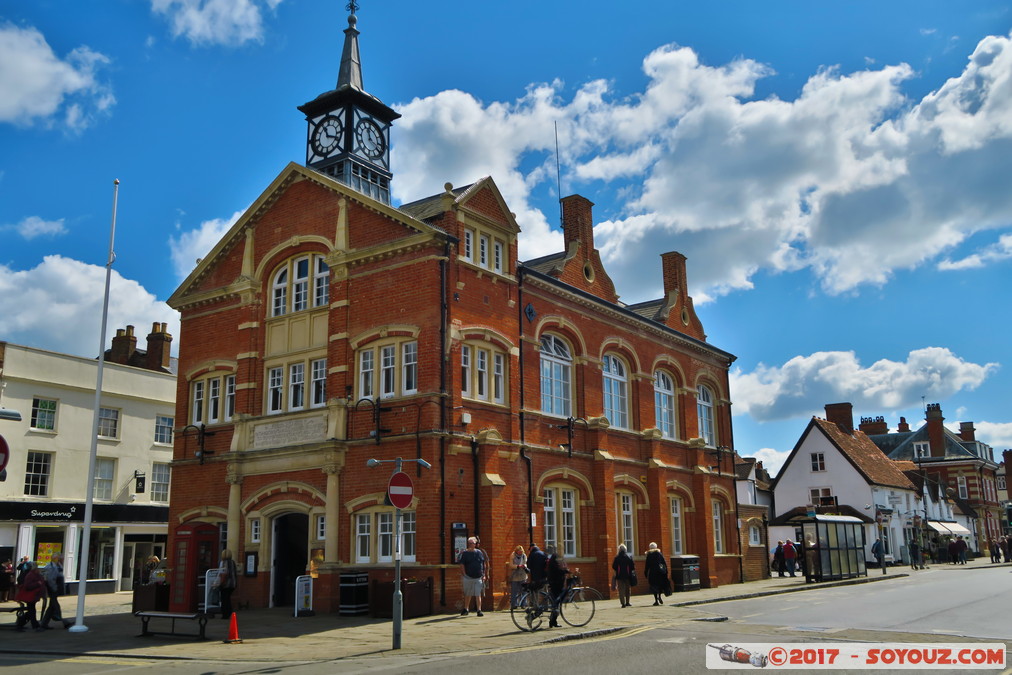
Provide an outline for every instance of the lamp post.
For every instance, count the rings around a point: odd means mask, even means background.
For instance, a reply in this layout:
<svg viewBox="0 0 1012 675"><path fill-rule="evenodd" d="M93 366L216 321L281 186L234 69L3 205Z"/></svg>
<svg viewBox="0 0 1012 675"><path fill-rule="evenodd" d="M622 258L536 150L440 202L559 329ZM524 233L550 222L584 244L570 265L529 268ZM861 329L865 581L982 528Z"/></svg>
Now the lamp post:
<svg viewBox="0 0 1012 675"><path fill-rule="evenodd" d="M427 469L431 468L431 464L425 460L420 458L406 460L398 457L393 460L378 460L371 457L366 463L368 467L373 468L385 463L393 463L395 466L388 489L388 497L395 508L394 551L394 574L395 578L392 602L392 649L400 649L403 617L403 597L401 587L401 575L400 571L401 559L401 505L405 501L409 504L414 491L407 474L403 474L407 480L407 486L395 493L394 478L402 473L402 463L407 462L413 462Z"/></svg>

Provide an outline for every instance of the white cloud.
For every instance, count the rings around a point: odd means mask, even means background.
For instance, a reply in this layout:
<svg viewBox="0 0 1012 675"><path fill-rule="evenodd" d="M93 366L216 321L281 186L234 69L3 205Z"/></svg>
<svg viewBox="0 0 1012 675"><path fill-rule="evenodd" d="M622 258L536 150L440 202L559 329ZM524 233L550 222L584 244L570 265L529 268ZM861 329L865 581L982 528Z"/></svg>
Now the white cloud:
<svg viewBox="0 0 1012 675"><path fill-rule="evenodd" d="M53 221L47 221L37 216L29 216L17 224L0 226L0 229L7 230L15 230L23 239L30 240L40 236L55 236L64 234L68 231L64 225L64 219L60 219Z"/></svg>
<svg viewBox="0 0 1012 675"><path fill-rule="evenodd" d="M648 86L638 94L619 98L604 80L584 84L566 101L562 82L537 85L512 102L483 102L462 91L447 91L402 105L395 155L412 157L412 162L397 162L396 196L411 200L441 191L443 182L466 184L484 175L494 175L525 231L523 259L562 249L553 214L543 214L531 206L531 191L555 188L554 127L558 123L567 192L613 190L627 208L596 226L596 241L619 287L633 290L630 302L660 296L659 266L643 265L662 251L678 250L688 256L693 295L698 302L751 286L755 273L810 269L829 293L844 293L866 284L885 284L896 271L933 263L975 232L1008 228L1012 220L1012 192L1004 187L1012 165L1012 39L1005 35L981 39L962 72L919 101L908 101L902 86L916 74L907 64L889 65L846 74L832 67L811 75L796 100L752 100L757 81L773 74L766 66L744 58L718 67L702 64L693 50L670 45L656 50L643 60ZM1000 259L984 255L980 265Z"/></svg>
<svg viewBox="0 0 1012 675"><path fill-rule="evenodd" d="M25 126L38 123L49 127L60 126L66 132L80 132L111 108L115 101L110 87L98 79L99 71L110 62L108 57L85 46L78 47L61 60L53 51L41 33L33 27L18 27L10 23L0 23L0 121Z"/></svg>
<svg viewBox="0 0 1012 675"><path fill-rule="evenodd" d="M961 390L973 390L1000 367L997 363L977 364L965 361L945 348L929 347L910 352L905 363L883 359L864 367L853 352L817 352L810 355L794 357L779 367L770 367L760 364L751 374L736 370L731 373L731 395L736 415L747 414L759 422L810 416L819 413L827 403L846 401L853 403L856 409L877 410L895 410L913 406L925 396L934 400L944 399Z"/></svg>
<svg viewBox="0 0 1012 675"><path fill-rule="evenodd" d="M93 265L60 256L45 256L40 265L28 270L16 270L0 265L0 333L6 341L81 356L97 357L106 271L104 266ZM167 322L171 334L179 336L178 314L137 283L123 278L114 269L111 278L106 348L116 328L128 325L143 326L156 322Z"/></svg>
<svg viewBox="0 0 1012 675"><path fill-rule="evenodd" d="M237 211L228 219L214 219L203 222L198 228L183 232L177 237L170 237L170 255L177 278L181 281L191 273L199 260L205 257L238 219L244 211Z"/></svg>
<svg viewBox="0 0 1012 675"><path fill-rule="evenodd" d="M779 451L772 448L762 448L750 456L754 457L763 463L763 468L767 470L771 477L775 477L783 466L790 454L791 450L783 451Z"/></svg>
<svg viewBox="0 0 1012 675"><path fill-rule="evenodd" d="M975 438L989 445L994 449L995 461L1002 462L1002 452L1003 450L1012 448L1012 423L994 423L983 421L973 423L976 430Z"/></svg>
<svg viewBox="0 0 1012 675"><path fill-rule="evenodd" d="M981 268L991 263L1009 259L1012 255L1012 235L1007 234L1001 236L996 243L983 248L978 252L955 261L944 259L938 263L938 270L946 271Z"/></svg>
<svg viewBox="0 0 1012 675"><path fill-rule="evenodd" d="M260 42L263 38L263 8L273 10L283 0L268 0L261 2L254 0L152 0L152 11L168 18L174 37L183 37L196 46L220 45L235 46L250 42Z"/></svg>

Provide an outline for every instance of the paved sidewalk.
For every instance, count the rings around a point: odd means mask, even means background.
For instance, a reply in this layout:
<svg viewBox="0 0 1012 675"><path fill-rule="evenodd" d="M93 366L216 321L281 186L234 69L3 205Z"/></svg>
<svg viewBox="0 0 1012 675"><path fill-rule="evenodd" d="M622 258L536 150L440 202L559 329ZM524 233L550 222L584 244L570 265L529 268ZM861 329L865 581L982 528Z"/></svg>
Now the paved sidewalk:
<svg viewBox="0 0 1012 675"><path fill-rule="evenodd" d="M543 629L532 633L517 631L508 611L486 612L484 617L443 614L403 620L401 651L392 650L392 620L328 615L294 618L284 609L256 609L237 612L237 625L242 644L225 644L230 621L214 618L208 621L207 641L163 636L138 637L142 622L130 613L132 593L87 595L85 609L87 632L75 633L59 628L43 632L13 632L7 622L0 630L0 652L45 654L50 656L83 655L178 659L202 659L236 661L313 662L366 656L413 655L437 655L469 650L502 649L529 646L564 637L572 638L637 626L698 618L719 613L719 607L704 608L700 605L737 598L754 597L852 584L896 580L918 572L899 566L882 575L878 569L869 569L869 576L847 581L806 584L803 577L785 577L674 594L662 606L652 607L652 596L633 596L633 607L621 608L617 599L599 602L593 620L584 628ZM932 569L967 570L991 565L984 560L964 566L932 565ZM77 596L62 598L65 617L76 616ZM192 632L187 620L176 627L183 632ZM168 628L165 619L157 626L153 619L151 629Z"/></svg>

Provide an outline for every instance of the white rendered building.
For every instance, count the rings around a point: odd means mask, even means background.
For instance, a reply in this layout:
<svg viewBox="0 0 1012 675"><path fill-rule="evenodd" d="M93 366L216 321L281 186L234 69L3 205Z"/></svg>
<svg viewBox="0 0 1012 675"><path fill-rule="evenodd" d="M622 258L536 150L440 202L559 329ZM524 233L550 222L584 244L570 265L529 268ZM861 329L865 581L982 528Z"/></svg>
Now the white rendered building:
<svg viewBox="0 0 1012 675"><path fill-rule="evenodd" d="M10 460L0 483L0 561L26 556L44 566L55 553L63 554L67 580L78 580L92 434L98 360L0 342L0 382L3 407L20 412L22 421L0 421L0 432L10 448ZM165 549L176 386L169 349L172 337L165 332L165 324L155 324L148 338L148 350L137 350L132 326L118 332L106 356L100 410L88 568L89 592L129 590L143 578L145 561L153 554L162 557Z"/></svg>

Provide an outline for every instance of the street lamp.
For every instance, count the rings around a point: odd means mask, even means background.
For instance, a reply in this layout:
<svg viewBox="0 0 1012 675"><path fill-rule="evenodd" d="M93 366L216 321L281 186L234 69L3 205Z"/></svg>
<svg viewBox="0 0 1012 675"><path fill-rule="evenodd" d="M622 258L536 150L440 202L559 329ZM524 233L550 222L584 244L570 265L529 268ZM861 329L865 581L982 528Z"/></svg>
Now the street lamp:
<svg viewBox="0 0 1012 675"><path fill-rule="evenodd" d="M392 649L400 649L403 617L403 597L401 587L401 575L400 571L401 559L401 522L402 516L399 501L391 500L395 508L394 553L394 574L395 578L392 602ZM394 460L379 460L372 458L368 459L366 463L367 467L374 468L382 464L389 463L395 464L394 472L391 476L391 483L395 475L402 473L402 462L413 462L427 469L431 469L431 464L425 460L420 458L406 460L399 457Z"/></svg>
<svg viewBox="0 0 1012 675"><path fill-rule="evenodd" d="M19 411L5 408L0 405L0 420L9 421L13 421L18 422L22 421L22 417Z"/></svg>

